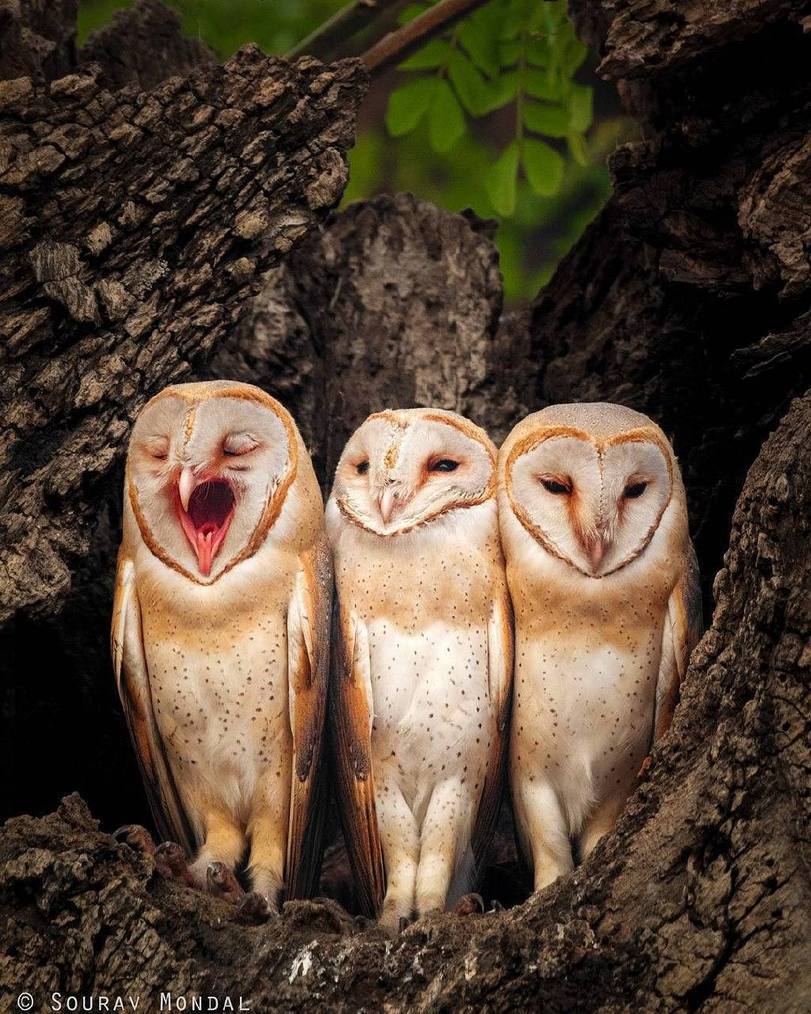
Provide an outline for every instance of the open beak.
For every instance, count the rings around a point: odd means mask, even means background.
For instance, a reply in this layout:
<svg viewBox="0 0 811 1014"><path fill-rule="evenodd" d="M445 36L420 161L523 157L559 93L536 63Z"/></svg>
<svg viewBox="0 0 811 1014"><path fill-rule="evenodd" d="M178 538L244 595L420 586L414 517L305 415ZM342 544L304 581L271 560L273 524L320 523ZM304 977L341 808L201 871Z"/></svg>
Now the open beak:
<svg viewBox="0 0 811 1014"><path fill-rule="evenodd" d="M177 509L181 526L196 555L200 572L204 577L210 574L213 562L227 535L235 510L235 497L229 481L221 478L197 476L189 466L181 470L177 485Z"/></svg>

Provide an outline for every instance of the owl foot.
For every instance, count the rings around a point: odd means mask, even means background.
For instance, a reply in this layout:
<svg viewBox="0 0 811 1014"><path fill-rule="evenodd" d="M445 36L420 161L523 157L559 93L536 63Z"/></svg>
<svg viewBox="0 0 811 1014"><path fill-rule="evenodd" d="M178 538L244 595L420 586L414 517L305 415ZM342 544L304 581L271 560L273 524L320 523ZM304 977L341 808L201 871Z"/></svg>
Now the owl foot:
<svg viewBox="0 0 811 1014"><path fill-rule="evenodd" d="M492 899L491 904L490 911L496 913L505 911L505 909L501 902L497 899Z"/></svg>
<svg viewBox="0 0 811 1014"><path fill-rule="evenodd" d="M476 893L470 893L461 897L454 906L452 910L454 914L463 916L467 915L484 913L485 909L485 905L482 896Z"/></svg>
<svg viewBox="0 0 811 1014"><path fill-rule="evenodd" d="M196 883L188 867L184 850L175 842L168 841L160 844L155 851L154 858L157 871L165 878L179 882L191 887L197 887Z"/></svg>
<svg viewBox="0 0 811 1014"><path fill-rule="evenodd" d="M398 921L398 934L404 932L412 922L413 920L403 916L401 916Z"/></svg>
<svg viewBox="0 0 811 1014"><path fill-rule="evenodd" d="M639 782L646 780L648 776L648 772L652 762L652 758L649 753L643 760L638 773L637 778Z"/></svg>
<svg viewBox="0 0 811 1014"><path fill-rule="evenodd" d="M206 872L206 888L209 894L218 897L235 904L244 897L245 893L234 874L224 862L213 862L208 865Z"/></svg>
<svg viewBox="0 0 811 1014"><path fill-rule="evenodd" d="M148 830L141 825L135 824L121 826L113 833L113 837L120 842L126 844L136 852L143 855L154 856L156 852L157 847Z"/></svg>
<svg viewBox="0 0 811 1014"><path fill-rule="evenodd" d="M248 925L258 925L266 922L274 914L266 898L257 892L252 891L242 895L236 905L236 909L233 920Z"/></svg>

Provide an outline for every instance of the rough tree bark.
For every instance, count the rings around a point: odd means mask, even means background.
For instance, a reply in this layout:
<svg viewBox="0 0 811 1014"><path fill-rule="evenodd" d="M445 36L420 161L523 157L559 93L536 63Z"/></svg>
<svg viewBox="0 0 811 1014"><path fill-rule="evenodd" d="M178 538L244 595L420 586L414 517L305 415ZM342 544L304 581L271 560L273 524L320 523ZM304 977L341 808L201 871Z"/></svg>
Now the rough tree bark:
<svg viewBox="0 0 811 1014"><path fill-rule="evenodd" d="M345 149L363 82L355 65L282 64L250 51L215 69L204 50L184 44L153 2L144 2L78 55L68 26L74 3L5 2L0 11L16 42L0 34L0 223L0 317L10 332L0 523L5 539L0 594L9 618L0 634L7 671L0 710L7 812L46 812L59 792L81 787L107 828L146 816L109 676L106 637L121 458L129 422L150 392L174 378L220 374L255 381L282 398L299 418L325 486L345 436L367 412L385 405L430 402L466 412L501 438L517 416L551 401L610 397L650 412L673 434L685 471L705 580L721 565L713 624L693 659L676 721L618 828L574 876L509 913L421 921L393 944L330 904L295 903L276 922L255 929L232 924L226 905L161 880L147 861L99 830L84 804L73 796L48 818L15 817L0 835L0 1009L21 990L142 995L145 1010L158 990L252 998L254 1010L693 1009L800 1011L808 1005L808 797L809 533L811 400L806 391L811 343L811 36L802 33L808 3L750 0L684 7L669 0L572 0L576 21L641 124L643 139L614 155L615 194L528 312L501 317L501 289L489 226L406 197L375 199L317 224L343 187ZM134 53L118 63L117 32L136 37L144 24L167 40L160 58ZM182 153L225 114L211 151L188 167ZM261 213L243 218L245 203L262 199Z"/></svg>

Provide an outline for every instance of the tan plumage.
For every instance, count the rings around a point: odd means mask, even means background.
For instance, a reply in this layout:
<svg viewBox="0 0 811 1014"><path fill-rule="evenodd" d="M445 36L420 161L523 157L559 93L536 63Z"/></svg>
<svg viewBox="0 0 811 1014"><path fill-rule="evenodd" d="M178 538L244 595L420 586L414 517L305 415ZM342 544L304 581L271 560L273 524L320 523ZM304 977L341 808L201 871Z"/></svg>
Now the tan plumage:
<svg viewBox="0 0 811 1014"><path fill-rule="evenodd" d="M202 886L210 862L223 862L232 870L248 845L251 885L274 905L284 884L290 897L310 894L318 872L321 819L318 773L327 689L332 578L320 492L306 449L289 413L270 396L250 385L224 382L170 386L145 405L133 429L127 460L123 538L119 556L111 643L118 687L159 830L198 856L191 872Z"/></svg>
<svg viewBox="0 0 811 1014"><path fill-rule="evenodd" d="M499 454L499 519L515 616L516 646L515 695L510 747L510 781L520 843L533 867L536 891L573 867L572 841L583 858L615 823L653 741L668 729L689 655L701 632L701 608L697 566L689 536L685 495L675 456L662 431L646 416L615 404L556 405L526 418L511 432Z"/></svg>
<svg viewBox="0 0 811 1014"><path fill-rule="evenodd" d="M493 831L501 795L512 667L512 626L497 527L495 492L495 450L485 433L454 413L415 409L373 414L352 437L342 454L327 510L327 527L335 558L337 601L332 704L330 708L342 820L361 902L368 914L379 913L384 924L395 929L400 919L444 907L476 874Z"/></svg>

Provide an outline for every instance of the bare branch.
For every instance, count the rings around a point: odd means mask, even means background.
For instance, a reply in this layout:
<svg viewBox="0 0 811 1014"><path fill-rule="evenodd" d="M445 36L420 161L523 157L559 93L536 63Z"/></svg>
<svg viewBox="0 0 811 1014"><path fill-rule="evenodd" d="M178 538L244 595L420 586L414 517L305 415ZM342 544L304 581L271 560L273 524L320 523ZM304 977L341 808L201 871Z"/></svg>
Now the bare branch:
<svg viewBox="0 0 811 1014"><path fill-rule="evenodd" d="M391 32L368 50L361 58L369 71L374 74L378 74L403 60L433 37L439 34L484 4L487 0L441 0L437 4L409 23Z"/></svg>
<svg viewBox="0 0 811 1014"><path fill-rule="evenodd" d="M299 42L286 54L288 58L293 58L306 54L315 56L321 59L333 58L348 40L378 19L404 5L404 0L353 0L317 27L307 36Z"/></svg>

